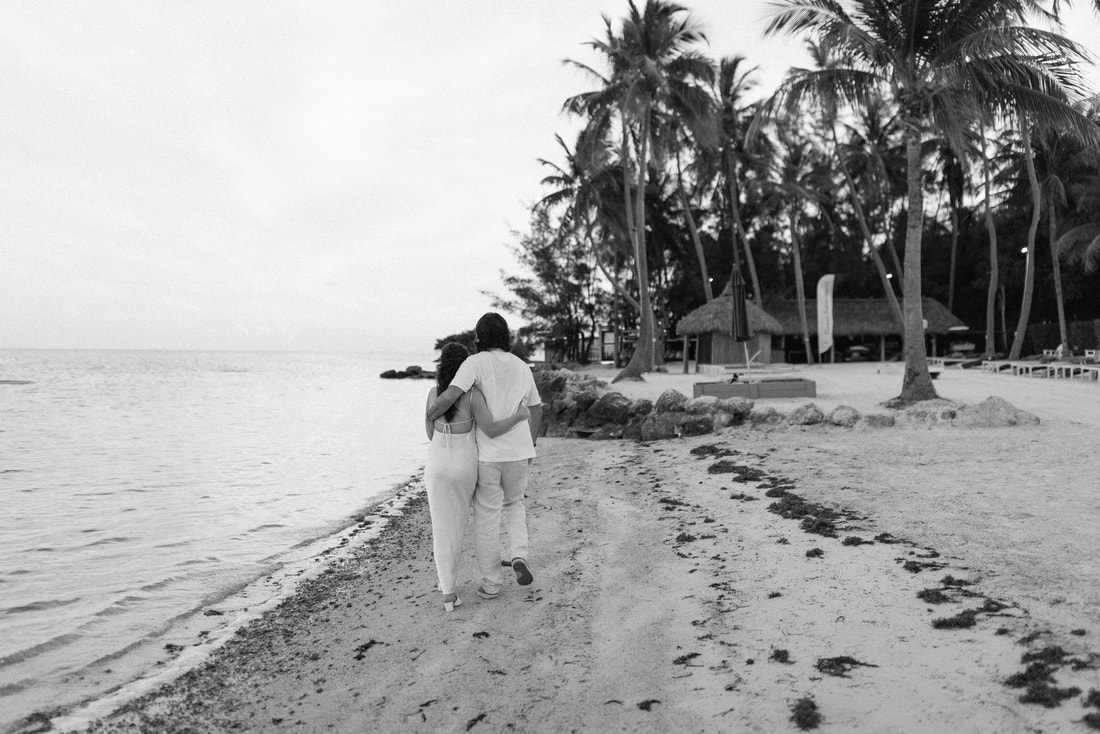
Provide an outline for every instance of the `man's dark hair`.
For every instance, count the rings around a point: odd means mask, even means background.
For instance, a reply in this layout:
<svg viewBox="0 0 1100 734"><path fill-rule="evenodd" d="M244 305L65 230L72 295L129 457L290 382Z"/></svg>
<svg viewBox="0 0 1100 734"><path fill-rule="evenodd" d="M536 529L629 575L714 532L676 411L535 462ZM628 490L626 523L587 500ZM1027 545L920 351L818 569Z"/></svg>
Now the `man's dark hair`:
<svg viewBox="0 0 1100 734"><path fill-rule="evenodd" d="M475 328L475 334L477 341L477 351L480 352L492 349L500 349L506 352L511 350L511 340L509 328L504 318L494 311L485 314L479 319Z"/></svg>

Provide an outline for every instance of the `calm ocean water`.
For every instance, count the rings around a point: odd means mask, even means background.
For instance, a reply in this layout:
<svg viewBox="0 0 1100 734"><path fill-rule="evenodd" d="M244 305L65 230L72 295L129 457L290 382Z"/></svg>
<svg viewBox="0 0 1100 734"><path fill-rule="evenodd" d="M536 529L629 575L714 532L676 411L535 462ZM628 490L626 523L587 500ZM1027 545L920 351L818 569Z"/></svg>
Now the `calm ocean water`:
<svg viewBox="0 0 1100 734"><path fill-rule="evenodd" d="M34 711L95 696L134 672L124 653L142 643L154 647L179 621L286 563L292 552L347 527L353 514L369 506L422 467L426 448L421 412L429 380L380 380L382 370L416 364L431 368L432 355L109 351L0 351L0 694L0 731Z"/></svg>

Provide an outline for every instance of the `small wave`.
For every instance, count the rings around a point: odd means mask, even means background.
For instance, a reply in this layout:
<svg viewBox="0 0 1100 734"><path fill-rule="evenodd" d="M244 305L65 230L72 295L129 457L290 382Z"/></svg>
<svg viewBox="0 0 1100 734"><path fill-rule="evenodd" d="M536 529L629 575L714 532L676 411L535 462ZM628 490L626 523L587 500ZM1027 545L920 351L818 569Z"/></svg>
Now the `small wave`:
<svg viewBox="0 0 1100 734"><path fill-rule="evenodd" d="M129 607L134 603L145 601L145 598L141 596L128 595L101 610L93 615L94 618L109 617L116 616L127 612Z"/></svg>
<svg viewBox="0 0 1100 734"><path fill-rule="evenodd" d="M179 581L180 577L176 576L172 576L161 580L140 586L139 591L145 592L156 591L166 587Z"/></svg>
<svg viewBox="0 0 1100 734"><path fill-rule="evenodd" d="M134 540L129 537L119 537L113 537L100 539L92 542L84 546L84 547L88 548L102 545L127 542Z"/></svg>
<svg viewBox="0 0 1100 734"><path fill-rule="evenodd" d="M47 641L0 658L0 669L23 662L46 652L66 646L79 639L81 635L73 633L69 633L52 638Z"/></svg>
<svg viewBox="0 0 1100 734"><path fill-rule="evenodd" d="M12 380L2 379L0 381L0 385L27 385L36 384L32 381L24 380Z"/></svg>
<svg viewBox="0 0 1100 734"><path fill-rule="evenodd" d="M270 529L274 529L286 527L286 525L281 523L267 523L248 530L247 533L254 533L265 530Z"/></svg>
<svg viewBox="0 0 1100 734"><path fill-rule="evenodd" d="M25 472L28 470L20 469L0 469L0 474L5 474L20 473Z"/></svg>
<svg viewBox="0 0 1100 734"><path fill-rule="evenodd" d="M0 609L0 614L13 614L29 612L38 612L53 608L65 606L78 602L80 597L62 600L58 599L45 600L8 608L4 609Z"/></svg>

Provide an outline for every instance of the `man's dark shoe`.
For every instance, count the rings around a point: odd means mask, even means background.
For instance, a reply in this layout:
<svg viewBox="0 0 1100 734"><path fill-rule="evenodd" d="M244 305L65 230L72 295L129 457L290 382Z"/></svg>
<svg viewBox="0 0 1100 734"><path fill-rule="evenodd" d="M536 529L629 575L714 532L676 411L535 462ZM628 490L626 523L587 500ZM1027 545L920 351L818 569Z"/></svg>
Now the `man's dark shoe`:
<svg viewBox="0 0 1100 734"><path fill-rule="evenodd" d="M533 576L525 560L517 558L512 561L512 568L516 576L517 583L524 586L529 585L533 582Z"/></svg>

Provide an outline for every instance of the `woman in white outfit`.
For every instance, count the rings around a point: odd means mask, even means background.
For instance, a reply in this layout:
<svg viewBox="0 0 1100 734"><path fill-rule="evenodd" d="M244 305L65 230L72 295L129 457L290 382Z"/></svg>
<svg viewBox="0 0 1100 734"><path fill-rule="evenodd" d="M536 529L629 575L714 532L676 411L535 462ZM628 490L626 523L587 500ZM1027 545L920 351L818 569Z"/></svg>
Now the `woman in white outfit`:
<svg viewBox="0 0 1100 734"><path fill-rule="evenodd" d="M425 477L433 534L433 552L445 611L451 611L462 603L455 592L458 562L478 474L478 453L473 429L476 424L487 436L496 437L529 418L530 413L526 405L520 405L515 413L501 421L493 421L481 390L473 389L466 393L437 421L426 421L426 430L430 443ZM459 367L470 354L463 345L452 342L443 347L437 372L437 384L429 393L426 405L431 406L437 396L448 387Z"/></svg>

